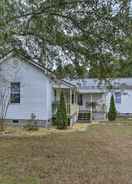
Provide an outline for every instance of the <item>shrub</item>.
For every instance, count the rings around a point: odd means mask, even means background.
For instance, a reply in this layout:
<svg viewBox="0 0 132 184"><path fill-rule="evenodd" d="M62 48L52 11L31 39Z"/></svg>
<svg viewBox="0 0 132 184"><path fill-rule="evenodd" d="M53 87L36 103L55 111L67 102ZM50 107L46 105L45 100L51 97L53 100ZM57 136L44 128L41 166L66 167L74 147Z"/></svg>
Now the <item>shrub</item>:
<svg viewBox="0 0 132 184"><path fill-rule="evenodd" d="M108 114L108 118L111 122L112 121L116 120L117 114L115 103L114 98L114 97L112 94L110 101L110 106Z"/></svg>
<svg viewBox="0 0 132 184"><path fill-rule="evenodd" d="M66 110L66 106L63 92L62 90L60 98L60 104L59 102L58 107L56 115L56 124L58 129L66 129L68 125L68 119Z"/></svg>
<svg viewBox="0 0 132 184"><path fill-rule="evenodd" d="M56 117L55 114L52 118L52 125L54 126L58 125L56 123Z"/></svg>
<svg viewBox="0 0 132 184"><path fill-rule="evenodd" d="M67 123L69 127L70 125L70 117L68 117L68 123Z"/></svg>
<svg viewBox="0 0 132 184"><path fill-rule="evenodd" d="M0 132L4 131L5 129L5 124L3 119L0 119Z"/></svg>

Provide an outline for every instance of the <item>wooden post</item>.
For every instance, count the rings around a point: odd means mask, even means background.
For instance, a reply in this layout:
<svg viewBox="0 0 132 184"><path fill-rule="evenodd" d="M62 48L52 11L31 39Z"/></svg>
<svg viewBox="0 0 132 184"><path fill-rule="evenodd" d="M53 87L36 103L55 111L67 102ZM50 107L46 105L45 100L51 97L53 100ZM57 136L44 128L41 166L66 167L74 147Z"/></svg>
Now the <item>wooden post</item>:
<svg viewBox="0 0 132 184"><path fill-rule="evenodd" d="M72 91L70 87L70 100L69 105L70 107L69 116L71 116L71 111L72 99ZM72 127L72 123L70 119L70 127Z"/></svg>
<svg viewBox="0 0 132 184"><path fill-rule="evenodd" d="M107 115L107 101L106 97L107 95L105 91L105 120L107 121L108 120Z"/></svg>
<svg viewBox="0 0 132 184"><path fill-rule="evenodd" d="M90 115L91 119L90 117L91 121L92 123L93 117L93 106L92 108L93 98L91 93L91 117Z"/></svg>

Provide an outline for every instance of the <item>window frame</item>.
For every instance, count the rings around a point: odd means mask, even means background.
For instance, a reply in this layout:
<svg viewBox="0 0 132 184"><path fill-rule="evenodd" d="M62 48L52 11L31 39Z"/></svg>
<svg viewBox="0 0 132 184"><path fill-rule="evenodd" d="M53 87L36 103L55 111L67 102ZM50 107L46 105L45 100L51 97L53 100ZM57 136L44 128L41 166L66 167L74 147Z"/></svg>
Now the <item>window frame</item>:
<svg viewBox="0 0 132 184"><path fill-rule="evenodd" d="M21 95L20 90L21 86L20 82L11 82L10 85L10 103L13 104L20 104L21 100Z"/></svg>
<svg viewBox="0 0 132 184"><path fill-rule="evenodd" d="M122 98L121 92L115 92L115 103L117 104L121 104Z"/></svg>
<svg viewBox="0 0 132 184"><path fill-rule="evenodd" d="M75 95L73 91L72 92L72 104L76 103L75 102Z"/></svg>
<svg viewBox="0 0 132 184"><path fill-rule="evenodd" d="M84 95L80 94L78 96L78 104L79 106L83 106L83 96Z"/></svg>

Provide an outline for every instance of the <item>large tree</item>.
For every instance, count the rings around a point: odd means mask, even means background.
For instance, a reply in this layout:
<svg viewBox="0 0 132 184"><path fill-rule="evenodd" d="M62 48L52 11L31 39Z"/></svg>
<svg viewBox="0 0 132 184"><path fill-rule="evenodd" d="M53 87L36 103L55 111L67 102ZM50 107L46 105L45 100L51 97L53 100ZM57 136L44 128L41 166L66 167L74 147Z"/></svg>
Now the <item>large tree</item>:
<svg viewBox="0 0 132 184"><path fill-rule="evenodd" d="M0 13L1 11L0 20L0 53L3 55L9 50L13 48L21 50L26 54L36 61L38 61L44 64L51 69L57 68L57 75L59 70L73 75L76 76L86 73L89 68L95 72L98 78L104 78L113 76L117 70L116 66L120 62L122 57L123 57L122 44L128 35L129 17L129 1L123 0L36 0L4 0L0 2Z"/></svg>

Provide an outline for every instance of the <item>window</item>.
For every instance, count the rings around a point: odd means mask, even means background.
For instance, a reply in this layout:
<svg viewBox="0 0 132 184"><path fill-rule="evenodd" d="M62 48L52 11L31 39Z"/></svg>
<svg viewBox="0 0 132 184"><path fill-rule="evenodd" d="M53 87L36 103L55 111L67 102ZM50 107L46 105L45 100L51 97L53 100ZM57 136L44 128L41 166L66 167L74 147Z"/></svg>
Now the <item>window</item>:
<svg viewBox="0 0 132 184"><path fill-rule="evenodd" d="M55 102L57 99L57 92L55 88L54 90L54 96Z"/></svg>
<svg viewBox="0 0 132 184"><path fill-rule="evenodd" d="M12 104L16 103L20 103L20 83L18 82L12 82L11 84L11 88L10 101Z"/></svg>
<svg viewBox="0 0 132 184"><path fill-rule="evenodd" d="M72 92L72 104L74 104L74 92Z"/></svg>
<svg viewBox="0 0 132 184"><path fill-rule="evenodd" d="M54 90L54 96L56 97L57 96L57 92L55 88Z"/></svg>
<svg viewBox="0 0 132 184"><path fill-rule="evenodd" d="M121 104L121 92L116 92L115 95L115 102L119 104Z"/></svg>
<svg viewBox="0 0 132 184"><path fill-rule="evenodd" d="M19 123L19 120L12 120L13 123Z"/></svg>
<svg viewBox="0 0 132 184"><path fill-rule="evenodd" d="M78 105L82 106L83 104L82 99L82 95L81 93L78 97Z"/></svg>

